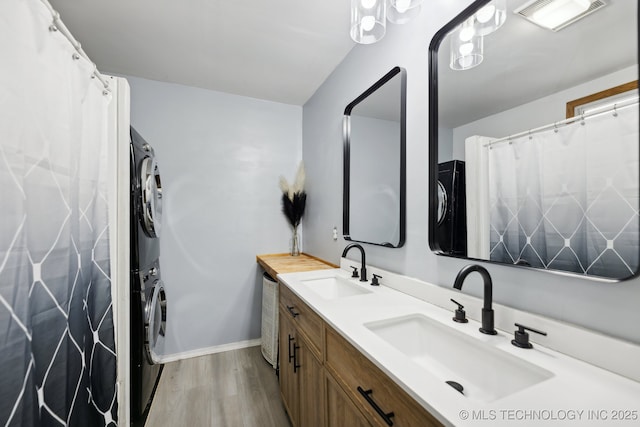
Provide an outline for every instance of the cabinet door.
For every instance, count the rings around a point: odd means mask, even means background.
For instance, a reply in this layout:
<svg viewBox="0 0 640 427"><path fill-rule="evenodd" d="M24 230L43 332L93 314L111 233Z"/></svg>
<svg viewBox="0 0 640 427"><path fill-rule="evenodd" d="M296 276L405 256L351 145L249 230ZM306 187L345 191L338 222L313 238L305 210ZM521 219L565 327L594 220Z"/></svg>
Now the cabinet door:
<svg viewBox="0 0 640 427"><path fill-rule="evenodd" d="M311 350L309 342L300 334L297 335L298 343L299 347L296 351L296 357L299 367L297 371L299 375L299 397L300 401L299 412L300 427L324 427L325 404L324 381L324 370L322 365Z"/></svg>
<svg viewBox="0 0 640 427"><path fill-rule="evenodd" d="M365 356L338 333L332 329L326 327L325 342L326 346L325 353L326 357L325 364L326 369L349 396L356 406L367 418L372 425L386 427L391 420L394 427L438 427L443 426L437 420Z"/></svg>
<svg viewBox="0 0 640 427"><path fill-rule="evenodd" d="M342 390L328 374L326 375L327 405L327 427L342 427L346 426L355 427L371 427L365 418Z"/></svg>
<svg viewBox="0 0 640 427"><path fill-rule="evenodd" d="M280 306L279 321L279 358L280 362L279 375L280 389L283 403L293 425L295 426L300 425L298 421L299 402L298 393L298 379L299 375L294 371L294 354L296 343L295 329L286 313L283 310L282 306Z"/></svg>

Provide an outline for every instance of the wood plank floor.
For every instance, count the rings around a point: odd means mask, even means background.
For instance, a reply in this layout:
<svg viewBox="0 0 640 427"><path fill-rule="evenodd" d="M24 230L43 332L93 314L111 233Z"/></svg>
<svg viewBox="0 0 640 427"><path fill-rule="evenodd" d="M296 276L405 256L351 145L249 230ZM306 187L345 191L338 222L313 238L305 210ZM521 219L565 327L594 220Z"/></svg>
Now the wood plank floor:
<svg viewBox="0 0 640 427"><path fill-rule="evenodd" d="M179 426L198 427L291 427L281 402L277 377L272 367L263 358L259 346L242 349L168 363L165 366L145 427L175 427Z"/></svg>

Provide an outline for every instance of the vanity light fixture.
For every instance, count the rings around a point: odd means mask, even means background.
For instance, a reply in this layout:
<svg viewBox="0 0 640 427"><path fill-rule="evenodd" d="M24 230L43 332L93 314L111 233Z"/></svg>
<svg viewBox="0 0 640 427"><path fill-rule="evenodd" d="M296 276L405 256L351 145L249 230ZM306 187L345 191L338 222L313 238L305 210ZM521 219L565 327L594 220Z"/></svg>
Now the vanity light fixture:
<svg viewBox="0 0 640 427"><path fill-rule="evenodd" d="M351 0L351 21L350 36L356 42L362 44L369 44L377 42L385 35L386 29L386 0Z"/></svg>
<svg viewBox="0 0 640 427"><path fill-rule="evenodd" d="M408 22L419 14L423 0L387 0L387 18L389 22L396 24L403 24Z"/></svg>
<svg viewBox="0 0 640 427"><path fill-rule="evenodd" d="M351 21L350 34L352 39L356 42L362 44L370 44L378 41L386 34L386 21L396 24L403 24L411 20L419 14L423 0L351 0Z"/></svg>
<svg viewBox="0 0 640 427"><path fill-rule="evenodd" d="M515 13L540 26L556 32L603 7L607 4L604 0L534 0L513 11Z"/></svg>
<svg viewBox="0 0 640 427"><path fill-rule="evenodd" d="M507 13L506 0L492 0L475 13L473 17L475 21L474 25L476 29L477 34L484 36L488 35L494 32L502 26L506 20Z"/></svg>

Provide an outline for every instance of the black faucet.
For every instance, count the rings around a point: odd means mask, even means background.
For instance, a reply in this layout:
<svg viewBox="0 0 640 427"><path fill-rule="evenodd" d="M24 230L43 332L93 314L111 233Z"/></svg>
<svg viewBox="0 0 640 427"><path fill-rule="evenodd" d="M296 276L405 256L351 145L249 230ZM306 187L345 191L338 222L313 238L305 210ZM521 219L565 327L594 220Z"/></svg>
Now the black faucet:
<svg viewBox="0 0 640 427"><path fill-rule="evenodd" d="M465 278L472 272L476 271L482 276L484 284L484 305L482 311L482 327L479 329L481 333L492 335L498 334L494 327L494 312L492 308L492 280L487 270L483 267L479 265L469 265L462 268L456 277L453 287L456 289L461 290Z"/></svg>
<svg viewBox="0 0 640 427"><path fill-rule="evenodd" d="M352 243L345 247L344 251L343 249L342 257L346 257L347 252L352 248L354 248L354 247L359 249L361 254L361 264L360 277L360 281L365 282L367 281L366 263L366 259L365 252L362 246L358 244Z"/></svg>

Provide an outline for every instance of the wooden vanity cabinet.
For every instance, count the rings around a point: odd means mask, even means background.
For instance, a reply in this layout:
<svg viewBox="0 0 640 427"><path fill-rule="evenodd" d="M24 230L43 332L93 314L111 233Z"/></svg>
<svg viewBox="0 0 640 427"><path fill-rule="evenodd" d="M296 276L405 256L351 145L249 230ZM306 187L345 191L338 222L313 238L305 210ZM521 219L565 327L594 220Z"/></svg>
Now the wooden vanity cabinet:
<svg viewBox="0 0 640 427"><path fill-rule="evenodd" d="M280 384L282 400L294 427L324 427L325 405L323 356L321 352L322 347L322 321L317 314L301 301L284 286L280 286L280 303L279 307L280 331L279 345L280 363Z"/></svg>
<svg viewBox="0 0 640 427"><path fill-rule="evenodd" d="M279 339L280 385L283 402L294 427L384 427L388 426L403 427L429 427L442 426L438 421L365 356L325 322L308 306L304 303L286 286L280 285L279 308L280 330Z"/></svg>
<svg viewBox="0 0 640 427"><path fill-rule="evenodd" d="M299 427L321 427L325 426L324 417L325 416L324 371L323 364L316 357L310 349L309 343L305 340L304 336L300 336L299 359L300 359L299 396Z"/></svg>
<svg viewBox="0 0 640 427"><path fill-rule="evenodd" d="M390 378L358 350L332 328L326 327L325 367L328 372L342 388L373 426L416 427L435 427L441 425L436 419L403 390Z"/></svg>
<svg viewBox="0 0 640 427"><path fill-rule="evenodd" d="M293 353L296 342L296 332L286 312L280 306L279 319L279 378L281 397L285 408L293 424L297 426L299 404L298 399L299 389L297 379L297 367L294 372L294 360Z"/></svg>

